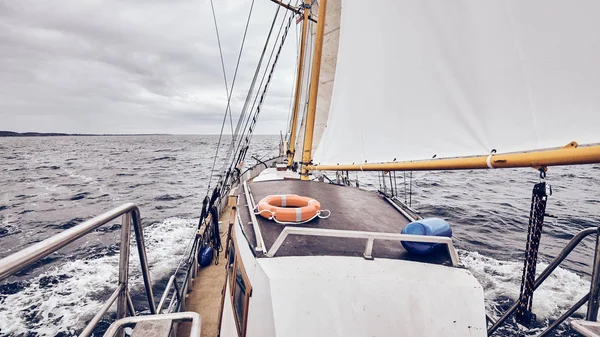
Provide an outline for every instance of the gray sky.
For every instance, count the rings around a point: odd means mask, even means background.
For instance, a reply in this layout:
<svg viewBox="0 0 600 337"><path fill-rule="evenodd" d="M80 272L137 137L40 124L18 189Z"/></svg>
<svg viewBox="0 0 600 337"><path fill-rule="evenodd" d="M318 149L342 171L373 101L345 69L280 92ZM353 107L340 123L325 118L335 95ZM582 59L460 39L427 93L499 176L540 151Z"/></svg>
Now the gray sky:
<svg viewBox="0 0 600 337"><path fill-rule="evenodd" d="M226 95L209 0L0 0L0 130L52 132L109 133L218 133L226 106ZM296 58L296 26L293 22L255 133L276 134L286 129ZM255 0L254 11L234 92L233 109L235 119L239 113L277 6L268 0ZM251 0L214 0L228 76L230 85ZM229 121L224 130L230 131Z"/></svg>

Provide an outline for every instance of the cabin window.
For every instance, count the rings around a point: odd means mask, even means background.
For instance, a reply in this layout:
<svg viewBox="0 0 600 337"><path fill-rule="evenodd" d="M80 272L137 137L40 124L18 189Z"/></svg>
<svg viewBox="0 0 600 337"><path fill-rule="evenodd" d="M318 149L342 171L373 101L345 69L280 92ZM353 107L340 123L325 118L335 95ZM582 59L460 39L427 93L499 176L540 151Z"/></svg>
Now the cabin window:
<svg viewBox="0 0 600 337"><path fill-rule="evenodd" d="M230 288L233 289L234 285L233 278L234 280L233 273L235 263L236 251L235 246L232 239L232 241L230 242L230 246L228 254L228 264L227 271L230 282Z"/></svg>
<svg viewBox="0 0 600 337"><path fill-rule="evenodd" d="M228 261L228 275L230 283L230 294L238 336L245 337L249 302L252 290L250 283L240 256L232 244Z"/></svg>
<svg viewBox="0 0 600 337"><path fill-rule="evenodd" d="M233 302L239 334L243 336L244 334L245 317L246 299L247 291L246 284L242 275L240 268L236 268L235 281L235 286L234 291Z"/></svg>

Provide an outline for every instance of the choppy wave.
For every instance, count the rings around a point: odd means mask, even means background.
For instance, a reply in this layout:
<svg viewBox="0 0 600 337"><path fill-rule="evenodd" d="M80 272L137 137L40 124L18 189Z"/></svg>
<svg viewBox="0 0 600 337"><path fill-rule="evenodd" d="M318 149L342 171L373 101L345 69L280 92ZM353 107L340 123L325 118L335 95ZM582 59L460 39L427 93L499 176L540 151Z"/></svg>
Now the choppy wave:
<svg viewBox="0 0 600 337"><path fill-rule="evenodd" d="M473 274L479 281L485 289L485 295L488 312L499 317L507 308L502 305L502 300L507 299L513 302L518 300L523 267L523 263L515 261L503 261L484 256L476 252L459 251L461 261ZM540 321L560 316L570 306L586 295L589 290L590 282L581 276L571 271L558 267L535 292L532 309ZM537 276L547 267L548 263L540 262L537 268ZM577 312L584 315L585 306Z"/></svg>
<svg viewBox="0 0 600 337"><path fill-rule="evenodd" d="M533 298L532 311L537 317L536 325L532 329L523 330L515 324L512 318L508 320L506 324L499 329L495 336L518 335L522 334L529 335L537 335L552 321L561 315L589 292L590 282L582 276L559 266L535 292ZM518 300L523 267L523 263L514 261L503 261L484 256L476 252L459 251L461 262L478 280L483 285L487 312L496 321L510 306ZM560 336L568 334L568 327L563 326L553 335ZM540 261L537 270L537 276L549 265ZM580 318L584 317L586 308L585 305L574 314Z"/></svg>
<svg viewBox="0 0 600 337"><path fill-rule="evenodd" d="M76 137L0 139L4 160L0 160L0 171L4 175L0 185L0 258L126 202L134 202L140 207L144 222L150 224L144 229L152 276L159 288L166 282L165 278L175 270L191 236L208 182L217 138L210 136L144 136L140 137ZM407 177L406 191L403 184L403 175L398 174L398 188L403 200L405 189L407 199L425 216L443 217L452 224L462 261L485 288L487 310L496 318L513 303L519 291L531 190L538 177L535 169L509 170L414 173L414 180ZM94 314L116 285L119 225L111 224L90 235L91 246L86 249L75 245L68 253L47 258L21 274L14 280L0 286L0 336L32 335L47 336L75 334ZM577 231L600 223L599 165L567 168L551 168L547 175L556 192L548 201L548 212L556 216L545 223L540 256L541 261L549 261ZM534 295L533 310L539 317L538 326L526 335L537 332L588 291L594 242L585 241ZM259 158L272 155L280 138L256 136L248 156L255 155ZM366 173L351 173L352 178L358 177L362 188L374 190L379 187L377 177ZM522 334L511 322L494 336L516 336ZM133 287L141 287L135 254L132 258ZM576 336L565 325L553 336ZM217 162L213 177L219 176L221 163ZM538 272L546 265L541 262ZM249 158L246 165L254 164Z"/></svg>

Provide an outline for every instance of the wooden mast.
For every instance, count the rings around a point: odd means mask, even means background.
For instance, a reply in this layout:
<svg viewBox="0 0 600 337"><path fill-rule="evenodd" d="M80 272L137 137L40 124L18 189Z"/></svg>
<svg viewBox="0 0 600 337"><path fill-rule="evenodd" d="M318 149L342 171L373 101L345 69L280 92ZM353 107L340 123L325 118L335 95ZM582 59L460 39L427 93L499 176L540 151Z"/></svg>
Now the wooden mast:
<svg viewBox="0 0 600 337"><path fill-rule="evenodd" d="M300 45L300 51L298 63L298 70L296 83L296 87L293 110L291 132L289 144L289 149L287 153L287 162L288 168L291 168L293 164L293 160L295 152L295 147L297 128L298 111L300 106L301 90L303 75L305 51L307 36L309 12L310 0L304 0L304 7L302 29Z"/></svg>
<svg viewBox="0 0 600 337"><path fill-rule="evenodd" d="M321 0L319 3L319 7L317 29L316 33L311 76L309 102L307 114L303 149L301 180L308 180L309 176L308 165L310 165L312 158L312 146L318 91L322 53L324 32L325 29L326 9L327 0Z"/></svg>
<svg viewBox="0 0 600 337"><path fill-rule="evenodd" d="M369 163L346 165L308 165L307 170L352 171L422 171L445 170L478 169L505 168L530 167L536 168L550 166L587 164L600 163L600 145L578 147L577 142L573 142L560 149L542 150L519 153L497 154L469 157L425 160L419 161L379 163Z"/></svg>

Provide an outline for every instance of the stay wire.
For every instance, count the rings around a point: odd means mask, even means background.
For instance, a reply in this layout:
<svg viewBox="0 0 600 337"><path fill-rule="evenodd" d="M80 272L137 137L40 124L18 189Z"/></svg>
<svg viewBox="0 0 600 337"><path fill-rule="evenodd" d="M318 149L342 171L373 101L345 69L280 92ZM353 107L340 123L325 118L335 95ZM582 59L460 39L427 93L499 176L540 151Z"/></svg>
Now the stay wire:
<svg viewBox="0 0 600 337"><path fill-rule="evenodd" d="M237 159L237 163L241 162L245 157L248 146L252 138L254 127L256 124L262 103L263 103L270 85L274 70L288 33L290 25L293 20L293 16L291 16L286 27L280 44L275 43L270 54L269 60L263 74L259 88L261 88L268 71L269 75L261 93L258 105L256 105L260 91L257 93L250 111L254 111L254 106L258 107L253 115L249 115L244 128L247 132L245 143L243 147L238 147L242 155ZM287 11L283 19L277 35L276 41L278 41L284 26L288 14ZM278 49L269 72L269 65L275 50ZM248 127L251 118L253 120ZM239 146L241 146L241 138Z"/></svg>
<svg viewBox="0 0 600 337"><path fill-rule="evenodd" d="M289 142L292 123L291 117L294 109L297 109L294 105L295 99L294 95L296 90L301 90L298 88L294 89L296 83L298 79L299 55L299 45L298 28L298 24L296 24L295 29L295 38L296 44L295 42L296 52L296 59L294 73L294 79L292 84L292 88L290 96L290 107L288 113L288 118L287 116L288 123L286 131L286 136L285 140Z"/></svg>
<svg viewBox="0 0 600 337"><path fill-rule="evenodd" d="M254 87L258 78L264 57L266 53L275 24L277 21L278 15L281 7L277 5L277 9L270 27L270 29L257 66L247 95L239 118L235 133L237 135L240 135L240 143L244 133L242 128L241 136L240 134L240 130L242 127L243 122L247 113L247 109L253 93L254 91ZM231 143L226 156L228 159L231 158L233 153L237 153L237 149L233 151L235 144ZM229 168L231 169L235 163L235 159L232 159ZM226 166L226 163L223 167L223 170Z"/></svg>
<svg viewBox="0 0 600 337"><path fill-rule="evenodd" d="M245 27L233 77L231 88L229 88L227 79L225 66L217 20L213 0L210 0L211 8L219 50L221 63L227 98L227 104L220 131L219 138L211 170L208 187L207 188L207 195L210 190L214 171L221 143L224 127L228 113L229 117L232 136L232 143L234 138L233 121L231 110L231 100L236 81L237 76L242 55L253 10L255 0L252 0ZM180 260L176 269L176 273L179 270L183 263L185 256L194 253L194 247L197 241L197 237L193 237L188 245L189 253L184 255L181 260Z"/></svg>
<svg viewBox="0 0 600 337"><path fill-rule="evenodd" d="M280 8L280 6L278 6L276 13L270 28L269 33L265 42L259 63L256 69L251 86L250 90L248 92L244 105L242 113L243 113L243 118L240 116L238 127L241 128L241 135L243 136L245 133L246 123L242 128L242 122L244 122L249 111L251 112L253 108L249 110L248 109L249 104L254 93L254 88L262 67L262 63L270 42L273 30L277 21L278 16ZM266 67L267 69L270 62L270 57ZM261 89L262 81L258 88ZM285 15L287 17L287 11ZM278 39L279 33L277 37Z"/></svg>
<svg viewBox="0 0 600 337"><path fill-rule="evenodd" d="M223 119L213 162L210 174L209 181L207 188L207 194L210 189L218 155L221 143L225 123L229 112L232 136L233 136L233 125L230 106L231 96L235 82L236 76L244 45L248 27L252 12L254 3L254 0L252 2L247 21L241 46L233 79L232 87L231 88L231 92L228 87L226 72L222 50L222 49L214 5L213 0L210 0L213 19L220 55L221 62L227 97L227 105Z"/></svg>
<svg viewBox="0 0 600 337"><path fill-rule="evenodd" d="M246 109L243 113L244 117L248 115L245 119L244 125L242 129L241 137L239 137L238 142L233 153L237 153L241 152L244 135L247 135L248 129L248 124L253 115L252 115L258 94L261 92L258 90L251 108L249 109L250 113L248 114L247 106L252 98L253 91L249 91L246 102L244 108ZM263 53L260 60L259 65L256 70L255 75L251 88L255 85L256 80L257 80L260 73L262 61L268 47L274 26L277 21L277 17L280 6L278 6L278 10L272 23L271 28L263 49ZM278 43L274 43L273 48L271 52L260 83L259 85L259 89L261 88L263 83L266 72L269 68L270 61L271 61L274 50ZM240 157L236 158L234 157L231 163L230 168L236 166L240 161ZM288 14L287 11L282 22L282 27ZM278 39L281 32L281 26L276 39ZM248 137L246 136L246 143L248 143Z"/></svg>
<svg viewBox="0 0 600 337"><path fill-rule="evenodd" d="M249 25L254 4L255 0L252 0L249 13L246 24L243 37L242 42L235 69L234 74L232 86L229 93L229 97L227 105L227 109L229 110L230 121L231 125L232 139L232 144L235 140L236 134L234 134L233 129L232 116L230 104L231 99L235 83L235 82L239 67L246 38Z"/></svg>
<svg viewBox="0 0 600 337"><path fill-rule="evenodd" d="M260 107L264 100L267 91L271 81L273 72L279 56L287 35L290 26L293 19L293 16L289 18L288 24L284 33L284 35L279 46L278 51L275 55L275 59L269 72L269 66L274 53L278 46L277 41L278 41L284 26L287 16L288 12L286 12L281 24L274 44L269 57L269 60L263 74L259 88L261 88L267 73L270 73L268 77L262 92L258 106L255 105L259 97L259 91L257 91L252 107L249 111L253 111L255 106L257 107L257 110L255 111L252 124L249 127L249 138L247 142L248 144L250 142L254 130L253 127L256 123L257 116L260 112ZM250 121L250 118L247 119Z"/></svg>

